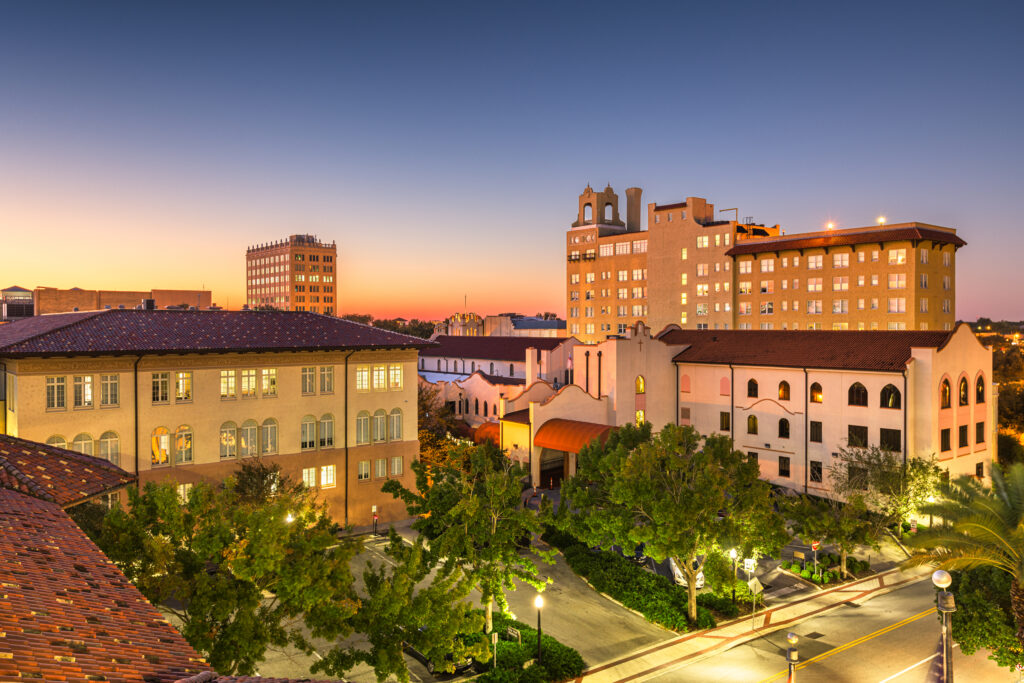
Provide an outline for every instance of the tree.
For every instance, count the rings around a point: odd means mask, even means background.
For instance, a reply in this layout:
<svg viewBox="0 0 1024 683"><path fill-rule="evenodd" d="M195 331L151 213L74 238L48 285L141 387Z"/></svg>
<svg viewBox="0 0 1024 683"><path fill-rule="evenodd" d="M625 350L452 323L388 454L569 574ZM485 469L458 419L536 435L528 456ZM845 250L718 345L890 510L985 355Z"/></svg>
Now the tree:
<svg viewBox="0 0 1024 683"><path fill-rule="evenodd" d="M362 314L348 313L341 316L342 319L367 325L371 324L373 320L373 316L369 314Z"/></svg>
<svg viewBox="0 0 1024 683"><path fill-rule="evenodd" d="M758 466L743 453L733 450L730 438L716 435L703 437L691 427L669 425L652 438L649 423L637 428L628 424L615 431L603 445L596 441L580 450L576 475L563 482L562 503L553 520L562 528L592 545L631 547L639 543L646 543L646 553L660 562L671 557L686 579L688 588L688 616L692 623L697 620L696 579L707 556L739 539L753 550L774 554L786 540L781 517L773 510L769 485L758 478Z"/></svg>
<svg viewBox="0 0 1024 683"><path fill-rule="evenodd" d="M520 543L542 530L536 514L522 505L522 481L527 472L490 443L474 446L453 443L450 455L443 464L429 468L418 462L412 465L416 478L416 490L405 489L397 480L387 481L381 489L404 501L411 516L420 516L412 527L429 539L431 551L438 557L446 558L441 572L463 571L481 592L481 602L485 610L485 631L491 632L495 603L504 612L508 609L504 591L515 588L516 578L541 591L546 582L538 578L538 570L533 560L520 553ZM550 555L533 549L541 558L551 562Z"/></svg>
<svg viewBox="0 0 1024 683"><path fill-rule="evenodd" d="M441 400L438 389L420 382L417 387L418 423L420 430L428 431L439 437L445 437L450 433L457 431L457 420L451 407Z"/></svg>
<svg viewBox="0 0 1024 683"><path fill-rule="evenodd" d="M791 501L786 510L793 522L794 529L805 542L817 541L836 546L840 552L840 571L842 576L848 576L847 561L849 554L859 545L871 545L876 547L879 530L877 521L879 517L870 515L862 496L853 494L845 501L801 496Z"/></svg>
<svg viewBox="0 0 1024 683"><path fill-rule="evenodd" d="M981 649L990 650L989 658L1000 666L1013 670L1018 665L1024 665L1024 650L1017 638L1010 598L1011 576L995 567L979 567L971 570L953 572L950 590L956 595L956 614L952 622L952 635L964 654L971 655Z"/></svg>
<svg viewBox="0 0 1024 683"><path fill-rule="evenodd" d="M1024 385L1000 385L998 400L998 422L1000 426L1018 432L1024 432Z"/></svg>
<svg viewBox="0 0 1024 683"><path fill-rule="evenodd" d="M902 536L902 524L924 505L937 493L943 470L931 460L913 457L905 461L900 453L872 446L868 448L852 447L841 449L830 467L829 473L834 492L846 501L854 497L862 497L867 509L881 515L887 524L896 524L898 534Z"/></svg>
<svg viewBox="0 0 1024 683"><path fill-rule="evenodd" d="M997 459L999 464L1005 467L1014 463L1024 463L1024 448L1015 434L1001 431L997 433Z"/></svg>
<svg viewBox="0 0 1024 683"><path fill-rule="evenodd" d="M945 524L922 531L910 543L918 550L905 562L906 567L930 564L946 570L970 570L981 567L991 567L1003 572L1010 578L1008 594L1010 611L1015 625L1018 647L1024 646L1024 512L1024 464L1015 464L1005 468L992 466L992 488L985 488L981 482L971 476L962 476L943 487L941 500L924 506L923 512L941 517Z"/></svg>

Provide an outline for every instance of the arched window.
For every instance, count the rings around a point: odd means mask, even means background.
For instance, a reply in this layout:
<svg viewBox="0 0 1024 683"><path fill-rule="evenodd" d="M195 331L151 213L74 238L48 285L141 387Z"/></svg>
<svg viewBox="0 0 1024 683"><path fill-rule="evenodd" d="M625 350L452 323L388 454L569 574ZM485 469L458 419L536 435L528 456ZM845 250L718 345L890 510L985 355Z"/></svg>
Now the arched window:
<svg viewBox="0 0 1024 683"><path fill-rule="evenodd" d="M378 409L373 415L372 425L373 429L373 442L383 442L387 440L387 413L382 409Z"/></svg>
<svg viewBox="0 0 1024 683"><path fill-rule="evenodd" d="M747 419L747 434L758 434L758 421L756 416L750 415Z"/></svg>
<svg viewBox="0 0 1024 683"><path fill-rule="evenodd" d="M494 373L494 364L495 363L491 362L489 368L489 374L493 375Z"/></svg>
<svg viewBox="0 0 1024 683"><path fill-rule="evenodd" d="M635 380L635 394L645 394L646 385L645 380L643 376L637 376Z"/></svg>
<svg viewBox="0 0 1024 683"><path fill-rule="evenodd" d="M239 435L238 439L239 447L239 455L243 457L252 457L257 455L258 451L258 424L253 420L246 420L242 424L239 430Z"/></svg>
<svg viewBox="0 0 1024 683"><path fill-rule="evenodd" d="M811 385L810 390L810 402L819 403L823 403L823 394L821 385L816 382Z"/></svg>
<svg viewBox="0 0 1024 683"><path fill-rule="evenodd" d="M786 401L790 400L790 384L786 381L782 381L779 385L779 400Z"/></svg>
<svg viewBox="0 0 1024 683"><path fill-rule="evenodd" d="M186 425L182 425L177 428L174 435L175 453L175 464L185 464L193 462L193 433L192 428Z"/></svg>
<svg viewBox="0 0 1024 683"><path fill-rule="evenodd" d="M170 429L161 426L154 429L152 433L151 442L151 463L154 465L165 465L169 463L170 443Z"/></svg>
<svg viewBox="0 0 1024 683"><path fill-rule="evenodd" d="M307 415L302 418L300 429L300 450L310 450L316 448L316 418L312 415Z"/></svg>
<svg viewBox="0 0 1024 683"><path fill-rule="evenodd" d="M868 406L868 394L866 389L863 384L856 382L850 386L848 393L848 405L855 406Z"/></svg>
<svg viewBox="0 0 1024 683"><path fill-rule="evenodd" d="M492 412L493 416L498 417L498 410L497 403L493 404L492 405Z"/></svg>
<svg viewBox="0 0 1024 683"><path fill-rule="evenodd" d="M788 419L783 418L778 421L778 434L779 438L784 439L790 438L790 424Z"/></svg>
<svg viewBox="0 0 1024 683"><path fill-rule="evenodd" d="M948 379L943 379L940 385L940 407L944 409L951 407L951 387Z"/></svg>
<svg viewBox="0 0 1024 683"><path fill-rule="evenodd" d="M893 384L888 384L881 390L880 403L882 408L897 409L901 408L901 393Z"/></svg>
<svg viewBox="0 0 1024 683"><path fill-rule="evenodd" d="M400 408L394 408L389 415L389 441L398 441L402 440L403 414Z"/></svg>
<svg viewBox="0 0 1024 683"><path fill-rule="evenodd" d="M611 203L606 203L604 206L604 221L611 221L613 218L613 207Z"/></svg>
<svg viewBox="0 0 1024 683"><path fill-rule="evenodd" d="M238 431L235 423L230 421L222 424L219 431L219 452L220 458L233 458L237 456L238 452Z"/></svg>
<svg viewBox="0 0 1024 683"><path fill-rule="evenodd" d="M66 449L67 445L67 441L63 436L59 435L53 435L47 439L45 443L50 446L59 448Z"/></svg>
<svg viewBox="0 0 1024 683"><path fill-rule="evenodd" d="M108 431L102 434L98 442L98 455L115 465L119 465L119 438L116 432Z"/></svg>
<svg viewBox="0 0 1024 683"><path fill-rule="evenodd" d="M514 377L514 364L510 363L509 368L509 375L510 377Z"/></svg>
<svg viewBox="0 0 1024 683"><path fill-rule="evenodd" d="M983 376L979 376L976 381L976 394L975 403L985 403L986 399L985 381Z"/></svg>
<svg viewBox="0 0 1024 683"><path fill-rule="evenodd" d="M441 360L439 359L437 359L437 371L440 372L441 368Z"/></svg>
<svg viewBox="0 0 1024 683"><path fill-rule="evenodd" d="M747 393L748 397L754 398L758 397L758 384L756 380L750 379L747 384Z"/></svg>
<svg viewBox="0 0 1024 683"><path fill-rule="evenodd" d="M593 207L590 203L586 203L583 208L583 219L585 223L589 223L593 221Z"/></svg>
<svg viewBox="0 0 1024 683"><path fill-rule="evenodd" d="M488 417L488 413L489 405L485 401L484 406L483 415L485 418Z"/></svg>
<svg viewBox="0 0 1024 683"><path fill-rule="evenodd" d="M94 455L94 445L92 437L86 433L80 433L74 437L71 447L71 450L86 455Z"/></svg>
<svg viewBox="0 0 1024 683"><path fill-rule="evenodd" d="M370 415L368 411L360 411L356 417L356 444L361 445L370 443Z"/></svg>
<svg viewBox="0 0 1024 683"><path fill-rule="evenodd" d="M965 406L969 405L969 387L967 379L965 377L960 379L959 384L959 389L958 393L959 399L959 406Z"/></svg>
<svg viewBox="0 0 1024 683"><path fill-rule="evenodd" d="M472 361L471 364L471 373L475 372L476 371L475 362L476 361Z"/></svg>
<svg viewBox="0 0 1024 683"><path fill-rule="evenodd" d="M479 398L475 398L474 401L474 412L475 416L480 414L479 402Z"/></svg>
<svg viewBox="0 0 1024 683"><path fill-rule="evenodd" d="M333 414L326 414L321 417L319 427L319 444L321 448L332 448L334 445L334 435L335 423Z"/></svg>
<svg viewBox="0 0 1024 683"><path fill-rule="evenodd" d="M261 424L261 437L260 441L261 447L260 453L265 455L270 454L274 454L278 452L278 424L276 420L272 418L268 418Z"/></svg>

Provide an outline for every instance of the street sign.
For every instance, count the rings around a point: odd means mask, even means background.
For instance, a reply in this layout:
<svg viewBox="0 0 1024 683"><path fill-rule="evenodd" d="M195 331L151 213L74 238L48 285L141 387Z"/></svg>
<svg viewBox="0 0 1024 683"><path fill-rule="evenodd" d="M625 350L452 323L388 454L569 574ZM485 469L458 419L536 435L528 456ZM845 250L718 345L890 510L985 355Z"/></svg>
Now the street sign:
<svg viewBox="0 0 1024 683"><path fill-rule="evenodd" d="M519 630L512 627L507 627L507 634L510 639L514 639L521 644L521 634Z"/></svg>
<svg viewBox="0 0 1024 683"><path fill-rule="evenodd" d="M812 540L811 545L812 550L816 551L818 550L820 546L820 542L818 541L813 541Z"/></svg>
<svg viewBox="0 0 1024 683"><path fill-rule="evenodd" d="M916 533L918 529L918 523L916 519L912 518L910 521L910 532L912 533Z"/></svg>
<svg viewBox="0 0 1024 683"><path fill-rule="evenodd" d="M793 551L794 559L804 560L805 558L805 554L801 551Z"/></svg>
<svg viewBox="0 0 1024 683"><path fill-rule="evenodd" d="M744 571L749 572L753 572L756 568L756 560L752 558L746 558L743 563L743 567Z"/></svg>
<svg viewBox="0 0 1024 683"><path fill-rule="evenodd" d="M757 577L755 577L746 583L752 594L756 595L760 594L763 590L763 586Z"/></svg>

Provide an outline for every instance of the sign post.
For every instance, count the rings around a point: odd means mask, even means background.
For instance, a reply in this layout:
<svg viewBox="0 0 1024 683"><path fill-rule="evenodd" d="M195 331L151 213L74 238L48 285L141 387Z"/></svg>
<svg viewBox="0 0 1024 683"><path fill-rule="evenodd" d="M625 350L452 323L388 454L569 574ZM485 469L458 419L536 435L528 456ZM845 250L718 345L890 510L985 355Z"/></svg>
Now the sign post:
<svg viewBox="0 0 1024 683"><path fill-rule="evenodd" d="M814 573L817 575L818 571L817 552L820 546L820 541L812 541L811 546L814 553Z"/></svg>
<svg viewBox="0 0 1024 683"><path fill-rule="evenodd" d="M759 580L755 577L748 581L748 588L750 589L752 596L752 630L756 630L756 605L757 597L763 592L763 586Z"/></svg>
<svg viewBox="0 0 1024 683"><path fill-rule="evenodd" d="M373 534L376 538L377 534L378 519L377 508L376 505L372 505Z"/></svg>
<svg viewBox="0 0 1024 683"><path fill-rule="evenodd" d="M497 652L498 634L496 631L492 631L491 636L492 643L494 650L493 660L492 662L493 668L497 668Z"/></svg>

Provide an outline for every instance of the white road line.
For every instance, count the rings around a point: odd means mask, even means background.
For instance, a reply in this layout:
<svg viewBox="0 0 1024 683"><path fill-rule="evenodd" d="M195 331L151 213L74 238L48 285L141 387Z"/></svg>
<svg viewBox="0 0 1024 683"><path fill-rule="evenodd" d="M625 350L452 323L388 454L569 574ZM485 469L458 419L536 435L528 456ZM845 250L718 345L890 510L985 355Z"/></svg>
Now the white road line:
<svg viewBox="0 0 1024 683"><path fill-rule="evenodd" d="M908 672L938 657L938 653L936 653L922 660L879 682L880 683L888 683ZM954 643L953 648L957 648L958 644Z"/></svg>

